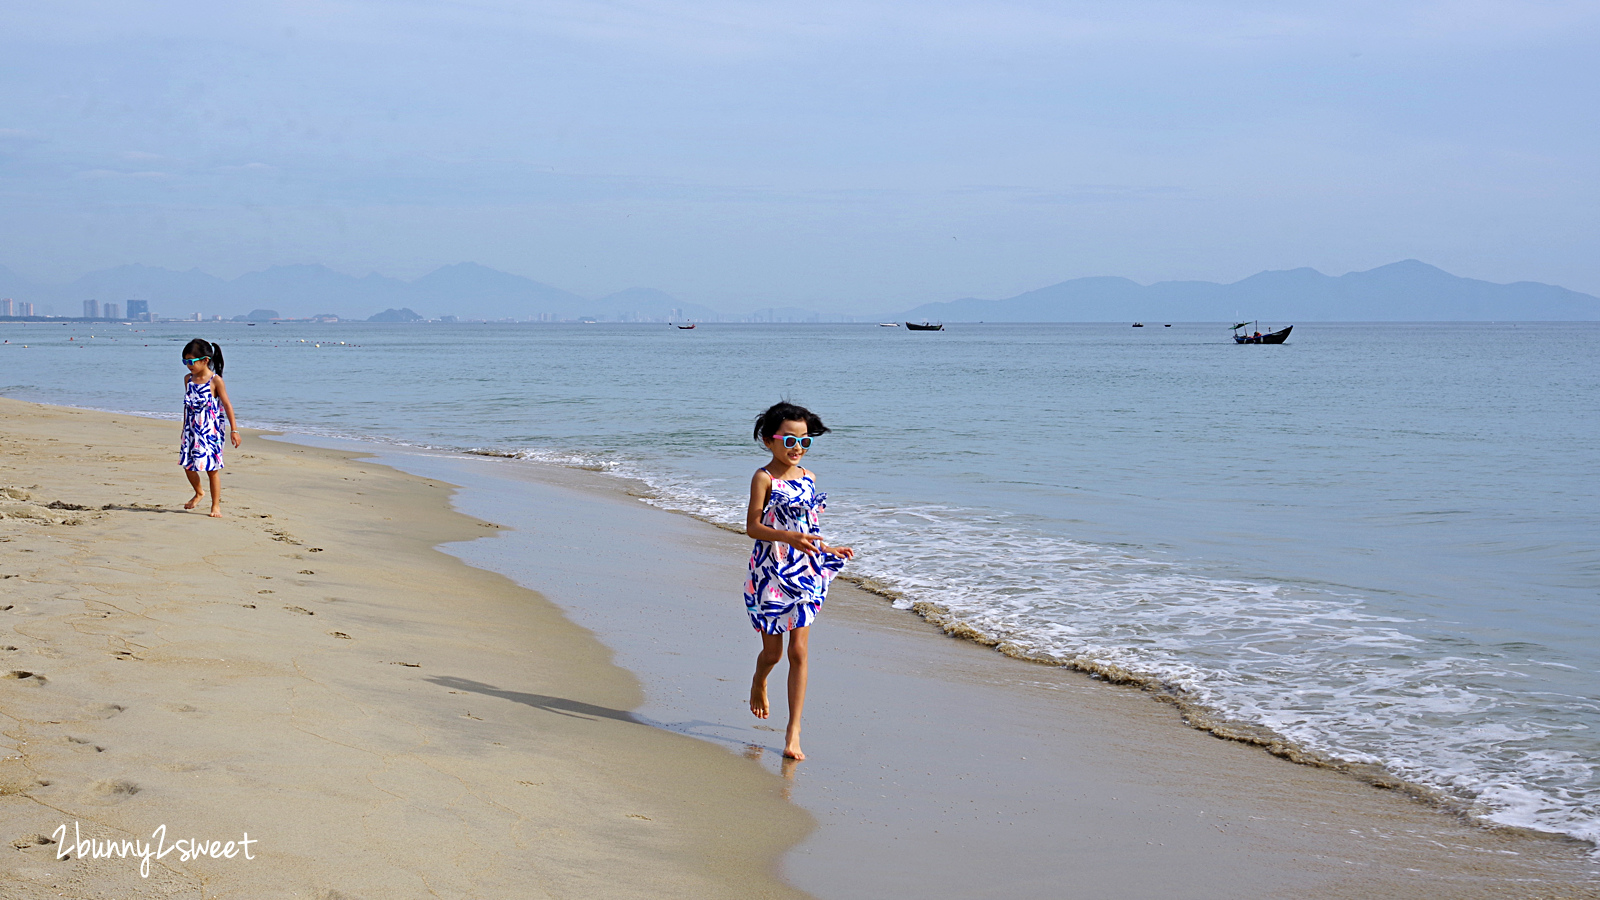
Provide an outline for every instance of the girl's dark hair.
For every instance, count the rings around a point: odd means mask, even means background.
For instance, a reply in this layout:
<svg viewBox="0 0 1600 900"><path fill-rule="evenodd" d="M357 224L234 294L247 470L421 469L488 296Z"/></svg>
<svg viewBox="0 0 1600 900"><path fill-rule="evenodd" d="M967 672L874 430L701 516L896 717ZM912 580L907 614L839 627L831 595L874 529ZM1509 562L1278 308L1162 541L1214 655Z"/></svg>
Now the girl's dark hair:
<svg viewBox="0 0 1600 900"><path fill-rule="evenodd" d="M211 343L195 337L184 346L182 353L183 358L190 359L204 357L210 359L210 368L214 374L219 376L223 374L224 361L221 349L219 344Z"/></svg>
<svg viewBox="0 0 1600 900"><path fill-rule="evenodd" d="M808 435L817 436L830 432L819 416L802 407L787 401L782 401L770 407L756 417L753 437L759 442L764 443L775 435L785 421L805 421Z"/></svg>

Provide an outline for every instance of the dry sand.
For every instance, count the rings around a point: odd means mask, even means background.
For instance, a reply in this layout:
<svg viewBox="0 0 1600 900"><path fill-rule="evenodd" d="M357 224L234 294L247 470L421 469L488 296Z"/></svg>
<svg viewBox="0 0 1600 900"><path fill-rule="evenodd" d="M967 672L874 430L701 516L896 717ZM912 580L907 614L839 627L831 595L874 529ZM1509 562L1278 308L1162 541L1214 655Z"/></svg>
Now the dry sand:
<svg viewBox="0 0 1600 900"><path fill-rule="evenodd" d="M0 674L0 788L0 897L456 898L801 897L774 877L774 860L813 826L807 815L782 799L783 780L714 745L639 723L630 713L643 699L637 680L611 663L608 650L536 593L433 549L488 532L489 525L448 510L449 486L363 462L347 453L273 443L248 432L243 450L228 450L221 521L180 510L188 492L176 463L177 423L0 401ZM47 842L62 825L88 836L146 841L164 824L166 848L182 838L251 842L251 857L183 859L171 851L142 878L137 859L58 859L59 844Z"/></svg>

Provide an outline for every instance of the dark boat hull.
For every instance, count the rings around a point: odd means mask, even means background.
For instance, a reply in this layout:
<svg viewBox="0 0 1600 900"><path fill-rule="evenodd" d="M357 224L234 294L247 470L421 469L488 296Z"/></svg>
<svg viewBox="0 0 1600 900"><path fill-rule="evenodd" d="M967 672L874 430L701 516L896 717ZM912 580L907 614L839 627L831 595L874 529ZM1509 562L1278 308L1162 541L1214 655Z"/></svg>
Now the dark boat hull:
<svg viewBox="0 0 1600 900"><path fill-rule="evenodd" d="M940 331L944 330L943 324L929 324L925 323L921 324L906 322L905 325L908 330L923 331Z"/></svg>
<svg viewBox="0 0 1600 900"><path fill-rule="evenodd" d="M1240 344L1284 344L1294 326L1288 326L1278 331L1257 336L1253 335L1235 335L1234 340Z"/></svg>

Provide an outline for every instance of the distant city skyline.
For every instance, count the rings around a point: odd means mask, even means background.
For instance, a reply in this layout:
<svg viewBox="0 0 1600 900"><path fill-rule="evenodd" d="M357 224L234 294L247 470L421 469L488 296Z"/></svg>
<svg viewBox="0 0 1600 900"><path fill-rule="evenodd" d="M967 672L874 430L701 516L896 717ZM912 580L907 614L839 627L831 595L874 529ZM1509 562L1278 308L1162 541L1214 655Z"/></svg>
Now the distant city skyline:
<svg viewBox="0 0 1600 900"><path fill-rule="evenodd" d="M0 10L0 263L32 281L58 284L113 265L139 264L232 277L299 263L408 280L465 259L596 298L642 285L718 309L800 305L838 314L976 297L1002 298L1083 276L1234 282L1261 271L1308 267L1336 276L1415 257L1462 276L1496 282L1537 281L1600 295L1600 124L1581 110L1596 108L1600 6L1579 3L1169 2L1083 3L859 0L847 3L622 2L341 3L237 8L213 4L67 1Z"/></svg>

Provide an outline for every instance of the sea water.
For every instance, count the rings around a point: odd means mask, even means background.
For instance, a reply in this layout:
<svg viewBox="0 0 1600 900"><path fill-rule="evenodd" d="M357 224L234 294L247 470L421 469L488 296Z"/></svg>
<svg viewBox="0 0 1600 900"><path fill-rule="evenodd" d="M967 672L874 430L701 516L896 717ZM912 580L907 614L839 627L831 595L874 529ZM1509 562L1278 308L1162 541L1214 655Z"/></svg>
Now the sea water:
<svg viewBox="0 0 1600 900"><path fill-rule="evenodd" d="M1317 754L1377 766L1455 799L1485 820L1600 840L1600 323L1301 325L1284 346L1236 346L1219 325L963 325L930 334L866 325L705 325L689 332L663 325L5 325L0 330L0 393L22 399L173 416L181 404L181 343L198 334L223 343L230 394L244 422L356 439L485 452L607 471L648 484L658 505L729 525L742 522L750 475L767 457L750 437L753 415L781 397L812 407L831 427L806 459L829 495L826 537L861 552L849 570L951 626L1025 656L1158 681L1223 717L1264 727Z"/></svg>

